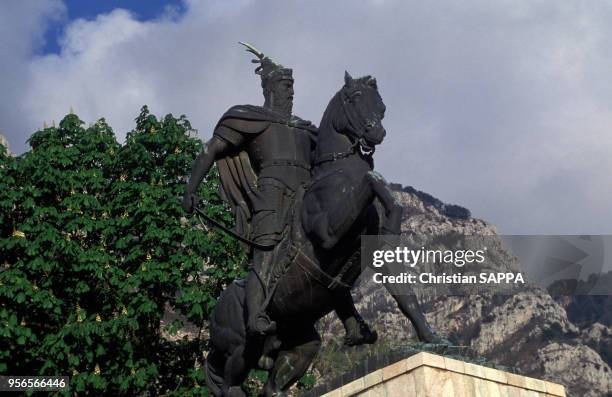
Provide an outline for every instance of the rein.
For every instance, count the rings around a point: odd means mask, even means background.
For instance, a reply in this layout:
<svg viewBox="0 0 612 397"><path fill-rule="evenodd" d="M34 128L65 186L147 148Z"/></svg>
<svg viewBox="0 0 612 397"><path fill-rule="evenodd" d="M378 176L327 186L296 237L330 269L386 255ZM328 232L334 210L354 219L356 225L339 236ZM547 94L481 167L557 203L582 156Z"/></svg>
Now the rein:
<svg viewBox="0 0 612 397"><path fill-rule="evenodd" d="M346 158L356 153L355 149L358 144L358 141L355 141L350 147L348 151L340 152L335 152L323 154L314 161L314 165L318 165L327 162L334 161Z"/></svg>
<svg viewBox="0 0 612 397"><path fill-rule="evenodd" d="M335 277L330 275L322 269L309 257L294 245L290 245L289 252L290 262L294 261L300 268L329 290L344 289L351 289L352 286L343 282L342 278L350 265L349 260ZM273 246L259 244L240 235L221 223L210 217L197 207L194 210L198 213L198 218L203 226L205 222L210 224L234 238L255 248L266 250L274 248ZM263 307L267 307L273 295L277 285L275 282L271 291L269 291L265 301ZM258 271L254 270L255 274L263 284L262 279Z"/></svg>

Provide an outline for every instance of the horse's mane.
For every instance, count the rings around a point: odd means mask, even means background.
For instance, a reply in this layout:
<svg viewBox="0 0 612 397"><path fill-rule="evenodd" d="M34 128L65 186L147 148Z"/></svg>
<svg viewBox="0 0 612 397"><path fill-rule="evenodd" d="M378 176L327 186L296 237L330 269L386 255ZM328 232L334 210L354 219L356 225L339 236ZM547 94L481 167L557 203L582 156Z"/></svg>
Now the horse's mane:
<svg viewBox="0 0 612 397"><path fill-rule="evenodd" d="M343 112L341 100L341 93L344 88L343 86L332 98L329 103L325 110L320 123L319 128L321 131L325 131L334 126L336 118L339 116L343 116Z"/></svg>

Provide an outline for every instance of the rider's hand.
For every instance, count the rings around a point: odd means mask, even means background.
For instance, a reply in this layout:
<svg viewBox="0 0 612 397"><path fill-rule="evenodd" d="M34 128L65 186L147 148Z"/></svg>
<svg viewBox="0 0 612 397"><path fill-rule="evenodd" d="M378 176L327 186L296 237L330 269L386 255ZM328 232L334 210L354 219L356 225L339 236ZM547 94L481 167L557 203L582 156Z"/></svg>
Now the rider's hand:
<svg viewBox="0 0 612 397"><path fill-rule="evenodd" d="M194 212L198 199L197 195L194 193L186 192L183 198L182 202L182 206L184 210L190 214Z"/></svg>

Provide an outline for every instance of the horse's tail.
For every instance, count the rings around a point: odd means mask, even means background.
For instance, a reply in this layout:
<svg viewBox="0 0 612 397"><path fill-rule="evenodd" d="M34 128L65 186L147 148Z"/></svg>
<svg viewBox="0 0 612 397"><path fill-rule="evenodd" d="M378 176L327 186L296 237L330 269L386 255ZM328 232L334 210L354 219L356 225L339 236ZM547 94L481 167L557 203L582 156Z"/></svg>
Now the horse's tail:
<svg viewBox="0 0 612 397"><path fill-rule="evenodd" d="M222 375L223 371L223 367L219 368L219 360L215 357L218 353L214 351L214 347L209 353L206 359L204 370L205 380L207 386L213 396L217 397L221 397L223 393L222 389L224 384L224 379Z"/></svg>

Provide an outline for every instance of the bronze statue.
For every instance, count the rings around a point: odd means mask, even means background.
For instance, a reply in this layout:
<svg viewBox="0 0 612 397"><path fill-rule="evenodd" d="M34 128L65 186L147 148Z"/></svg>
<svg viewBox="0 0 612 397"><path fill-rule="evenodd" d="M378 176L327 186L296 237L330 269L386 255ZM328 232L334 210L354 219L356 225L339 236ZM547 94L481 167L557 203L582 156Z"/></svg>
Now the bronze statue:
<svg viewBox="0 0 612 397"><path fill-rule="evenodd" d="M234 106L223 115L216 127L213 136L195 161L184 201L184 208L191 212L196 201L195 194L196 188L216 160L220 175L224 196L234 211L239 234L252 241L252 269L246 281L247 302L249 317L246 330L252 335L264 335L273 333L277 327L265 312L264 301L272 282L274 264L280 259L275 247L288 227L297 191L311 181L311 156L315 147L317 128L311 123L291 114L293 101L293 83L292 70L277 64L250 45L246 44L248 50L258 56L256 74L260 75L265 101L263 107L247 105Z"/></svg>
<svg viewBox="0 0 612 397"><path fill-rule="evenodd" d="M215 396L245 396L241 386L249 371L258 365L271 371L263 392L265 396L281 396L304 374L319 348L320 339L313 325L319 318L334 310L343 322L347 333L345 342L350 345L375 342L376 336L363 321L353 305L350 289L361 273L360 255L360 238L362 234L396 234L400 232L401 206L395 202L385 180L373 170L373 152L386 135L382 124L385 108L374 79L368 76L354 80L347 72L344 85L330 101L318 129L309 122L292 115L293 84L292 71L277 64L249 45L245 46L258 57L256 73L261 76L265 102L263 107L246 105L233 107L222 116L211 139L196 160L182 206L191 212L197 203L196 188L216 160L225 196L236 217L236 230L252 248L252 268L246 280L237 280L223 292L210 320L210 349L205 368L207 384ZM429 327L414 296L394 295L402 311L412 322L420 339L430 343L440 338ZM380 217L373 203L376 198L385 210Z"/></svg>

